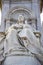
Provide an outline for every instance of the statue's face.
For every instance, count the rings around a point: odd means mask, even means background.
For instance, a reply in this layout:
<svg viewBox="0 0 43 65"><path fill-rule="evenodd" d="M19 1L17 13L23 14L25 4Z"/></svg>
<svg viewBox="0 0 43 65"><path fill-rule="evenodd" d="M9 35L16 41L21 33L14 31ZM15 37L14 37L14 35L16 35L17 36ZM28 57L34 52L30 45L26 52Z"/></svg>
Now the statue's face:
<svg viewBox="0 0 43 65"><path fill-rule="evenodd" d="M21 23L25 20L24 19L23 15L19 15L18 19L19 23Z"/></svg>

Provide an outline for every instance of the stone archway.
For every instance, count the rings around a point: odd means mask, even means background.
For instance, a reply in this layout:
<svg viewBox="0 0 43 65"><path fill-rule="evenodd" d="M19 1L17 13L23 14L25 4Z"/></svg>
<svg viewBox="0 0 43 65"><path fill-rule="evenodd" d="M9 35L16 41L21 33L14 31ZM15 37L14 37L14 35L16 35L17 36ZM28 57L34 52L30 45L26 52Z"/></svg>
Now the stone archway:
<svg viewBox="0 0 43 65"><path fill-rule="evenodd" d="M10 25L12 25L12 23L16 23L19 15L20 15L20 14L24 16L25 20L29 21L27 22L31 24L33 21L34 20L35 22L36 18L35 20L35 15L31 10L26 8L27 7L21 6L17 6L12 8L8 11L6 18L6 22L7 21L9 20L11 24ZM35 23L34 23L35 25L37 24ZM9 25L9 22L8 24ZM6 24L6 25L7 25L7 24ZM9 26L8 26L8 27L9 27Z"/></svg>
<svg viewBox="0 0 43 65"><path fill-rule="evenodd" d="M14 14L18 15L16 14L20 15L19 14L30 16L29 18L32 18L30 19L35 18L35 14L29 9L27 9L27 8L23 6L24 7L20 6L17 6L12 8L8 11L6 19L7 18L9 18Z"/></svg>

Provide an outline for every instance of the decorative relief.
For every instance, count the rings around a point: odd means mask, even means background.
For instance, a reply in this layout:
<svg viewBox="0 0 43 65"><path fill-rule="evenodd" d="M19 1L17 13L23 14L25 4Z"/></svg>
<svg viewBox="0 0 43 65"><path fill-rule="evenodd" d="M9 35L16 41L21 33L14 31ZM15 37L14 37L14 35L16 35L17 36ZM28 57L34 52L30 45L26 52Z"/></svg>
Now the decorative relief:
<svg viewBox="0 0 43 65"><path fill-rule="evenodd" d="M27 23L33 26L33 28L35 26L36 28L36 24L35 23L36 23L36 19L35 15L31 10L26 8L27 7L22 6L24 7L20 6L16 6L16 7L11 8L9 12L7 13L6 22L6 26L7 28L9 24L11 26L13 24L17 23L17 20L19 15L23 15L25 19L24 20L24 21L27 20ZM8 19L9 21L8 25L7 26ZM24 23L26 22L22 22ZM34 26L33 25L34 23Z"/></svg>
<svg viewBox="0 0 43 65"><path fill-rule="evenodd" d="M31 10L26 8L27 7L23 7L17 6L13 8L8 12L7 18L8 18L12 19L17 20L17 19L20 14L24 16L27 21L28 19L28 21L33 19L36 20L35 17L35 16Z"/></svg>

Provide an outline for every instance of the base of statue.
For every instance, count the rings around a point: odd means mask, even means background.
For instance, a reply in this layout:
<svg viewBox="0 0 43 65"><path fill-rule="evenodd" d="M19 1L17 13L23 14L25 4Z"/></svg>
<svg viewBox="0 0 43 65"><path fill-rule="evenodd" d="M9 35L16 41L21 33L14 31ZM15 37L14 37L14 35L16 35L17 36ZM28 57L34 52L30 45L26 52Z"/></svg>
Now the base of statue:
<svg viewBox="0 0 43 65"><path fill-rule="evenodd" d="M40 65L40 64L35 57L29 56L8 56L10 57L6 57L6 59L3 64L4 65Z"/></svg>

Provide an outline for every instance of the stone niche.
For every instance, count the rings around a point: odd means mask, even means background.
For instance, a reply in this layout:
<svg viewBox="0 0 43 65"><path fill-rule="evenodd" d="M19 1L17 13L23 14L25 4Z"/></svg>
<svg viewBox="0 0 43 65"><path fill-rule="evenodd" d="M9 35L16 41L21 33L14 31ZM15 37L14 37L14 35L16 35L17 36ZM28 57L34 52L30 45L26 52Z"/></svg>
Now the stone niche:
<svg viewBox="0 0 43 65"><path fill-rule="evenodd" d="M16 23L17 21L14 19L17 18L18 15L19 13L20 12L20 14L22 14L29 18L30 17L30 19L29 20L30 22L27 23L31 24L31 22L33 22L32 25L33 27L37 28L39 30L42 28L40 26L42 25L40 24L40 17L39 18L40 10L39 10L40 9L38 4L38 0L2 0L2 23L1 23L2 25L0 26L0 32L4 32L6 28L6 23L5 22L6 22L6 19L9 19L9 18L7 18L7 14L8 14L8 12L10 12L11 9L11 12L12 12L12 9L14 11L15 9L18 6L18 9L20 7L20 8L22 7L29 10L30 11L30 13L32 12L32 17L34 17L33 19L31 19L30 14L26 13L26 10L25 13L24 13L24 11L18 11L18 10L12 14L12 15L10 16L10 13L9 13L9 17L12 17L10 18L10 25L12 25L12 22L14 24L14 22ZM5 10L7 11L5 12ZM35 21L37 21L35 22ZM33 24L33 23L35 23ZM16 13L16 14L15 14ZM23 13L24 13L24 14ZM35 24L35 25L34 25ZM3 29L2 28L3 28Z"/></svg>
<svg viewBox="0 0 43 65"><path fill-rule="evenodd" d="M30 22L34 20L35 21L36 21L36 20L35 15L32 10L32 0L2 0L3 4L3 14L2 18L4 19L2 19L4 22L4 28L3 26L5 32L5 29L8 29L8 27L17 22L18 15L21 14L26 18L24 19L28 19L28 23L31 24L32 24L32 27L33 25L36 29L36 22L35 23L35 25ZM6 8L6 12L4 12L5 10ZM4 8L5 8L5 9L4 10ZM7 12L7 10L8 10L8 11ZM32 19L32 17L33 17L33 18ZM8 22L7 23L7 21L8 21Z"/></svg>
<svg viewBox="0 0 43 65"><path fill-rule="evenodd" d="M5 20L6 25L4 26L6 26L5 29L6 30L13 24L17 23L18 19L19 14L20 15L23 15L25 19L23 23L25 23L25 20L27 20L28 24L29 24L35 28L36 30L36 21L37 23L36 18L33 12L29 9L23 6L14 6L16 7L12 7L7 14L7 16Z"/></svg>

